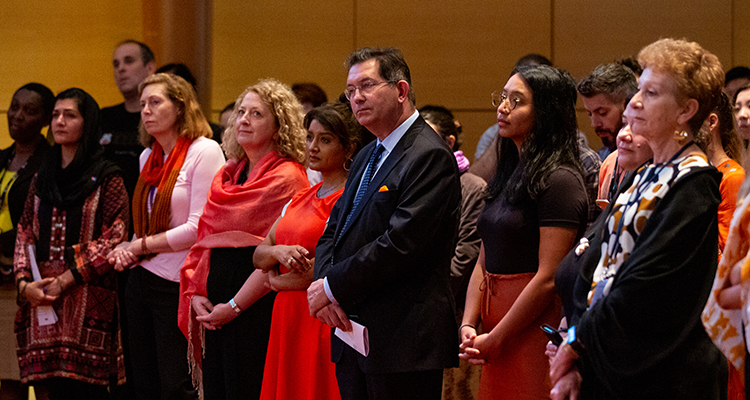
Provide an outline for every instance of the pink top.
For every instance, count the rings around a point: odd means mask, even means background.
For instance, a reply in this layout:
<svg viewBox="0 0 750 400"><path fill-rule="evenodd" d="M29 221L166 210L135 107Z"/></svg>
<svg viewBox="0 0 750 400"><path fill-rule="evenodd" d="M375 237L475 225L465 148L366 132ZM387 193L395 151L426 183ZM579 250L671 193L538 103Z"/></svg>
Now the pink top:
<svg viewBox="0 0 750 400"><path fill-rule="evenodd" d="M185 261L190 248L196 241L198 223L207 199L207 194L214 176L225 163L224 155L218 143L213 140L202 137L198 137L190 146L174 187L171 199L171 208L170 229L166 231L167 240L174 252L157 254L154 258L142 261L139 265L160 277L175 282L180 282L180 270ZM147 147L140 156L140 166L141 170L152 150Z"/></svg>

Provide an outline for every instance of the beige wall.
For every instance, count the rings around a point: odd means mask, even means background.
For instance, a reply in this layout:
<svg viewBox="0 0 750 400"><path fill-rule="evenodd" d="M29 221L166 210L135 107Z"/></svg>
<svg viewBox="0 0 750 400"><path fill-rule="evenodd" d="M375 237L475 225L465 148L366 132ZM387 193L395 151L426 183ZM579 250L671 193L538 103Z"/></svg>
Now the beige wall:
<svg viewBox="0 0 750 400"><path fill-rule="evenodd" d="M245 88L255 83L258 79L272 77L290 85L296 82L316 82L326 91L330 99L343 90L345 71L343 61L354 47L354 26L352 2L279 0L272 2L249 1L245 2L232 2L215 0L214 4L212 106L214 113L218 113L228 103L234 101Z"/></svg>
<svg viewBox="0 0 750 400"><path fill-rule="evenodd" d="M630 56L636 56L640 48L662 37L686 38L697 42L718 56L725 68L733 66L732 32L732 3L740 3L732 0L716 0L712 2L709 10L704 2L688 0L636 0L603 2L594 0L566 0L555 5L553 35L555 65L568 70L577 79L583 78L599 64ZM598 149L602 143L595 135L580 99L578 105L579 128L588 135L591 148ZM744 63L749 63L750 59L745 59Z"/></svg>
<svg viewBox="0 0 750 400"><path fill-rule="evenodd" d="M629 1L569 0L563 1L541 0L503 2L480 0L469 3L450 0L421 3L378 0L345 2L324 0L304 5L294 1L269 4L240 4L215 1L214 6L213 107L214 115L228 102L235 99L243 87L262 77L273 76L289 84L299 81L317 81L332 98L341 92L347 72L341 66L349 51L362 46L395 46L402 50L410 66L418 105L441 104L453 110L464 126L464 151L471 158L480 135L496 118L494 108L490 105L489 94L503 85L517 58L529 52L536 52L550 57L556 66L566 69L579 80L600 64L636 54L641 47L661 37L684 37L698 42L716 54L727 68L739 64L750 64L750 49L740 40L750 34L750 28L742 21L750 21L750 5L736 0L717 0L707 9L706 3L696 0ZM585 111L579 101L578 116L580 128L588 135L592 147L596 149L602 145L591 128Z"/></svg>
<svg viewBox="0 0 750 400"><path fill-rule="evenodd" d="M346 2L326 0L310 3L284 1L271 4L214 2L213 81L213 117L230 101L234 100L244 87L263 77L274 77L288 84L304 81L317 82L332 100L344 90L347 70L342 66L349 53L361 46L395 46L402 50L410 67L418 105L433 104L443 105L455 111L466 132L464 148L471 158L479 136L484 129L495 122L495 112L490 103L490 93L502 85L517 58L531 51L550 55L550 0L533 0L499 7L494 0L474 1L470 7L459 1L443 1L430 4L376 0ZM514 41L507 32L536 32ZM499 23L508 12L517 15L511 20Z"/></svg>
<svg viewBox="0 0 750 400"><path fill-rule="evenodd" d="M750 2L734 0L714 0L709 7L700 0L609 0L539 0L513 1L477 0L469 3L456 0L441 0L425 3L378 0L318 1L279 0L272 2L212 0L191 0L193 4L213 11L210 20L194 29L212 32L210 44L201 54L209 54L207 93L203 104L210 104L214 121L220 109L260 78L273 77L290 84L309 80L320 84L332 99L337 96L345 85L346 71L342 64L349 53L360 46L395 46L401 48L410 64L418 105L439 104L454 110L464 126L464 150L471 159L480 133L495 121L495 111L490 104L489 94L503 85L516 59L529 52L542 53L580 79L598 64L634 54L644 45L665 36L684 37L697 41L718 55L725 67L750 63L750 48L744 39L750 36ZM169 40L156 37L181 20L143 15L143 10L154 10L152 3L117 0L84 4L73 0L6 0L0 19L0 77L0 148L9 145L5 113L13 91L25 82L42 81L56 92L71 86L82 86L105 107L122 101L113 81L110 60L113 44L125 38L145 39L166 54L171 52L175 35ZM601 144L590 128L585 111L579 107L579 123L595 149ZM177 7L188 0L162 0L163 10ZM161 58L157 48L157 64L172 61Z"/></svg>
<svg viewBox="0 0 750 400"><path fill-rule="evenodd" d="M0 15L0 99L0 147L5 148L11 143L8 133L6 114L13 92L23 84L33 81L45 84L56 93L70 87L81 87L94 96L102 107L123 102L113 80L111 57L114 45L121 40L129 38L140 38L142 30L140 2L135 3L121 0L111 1L83 2L71 0L50 1L46 0L5 0Z"/></svg>

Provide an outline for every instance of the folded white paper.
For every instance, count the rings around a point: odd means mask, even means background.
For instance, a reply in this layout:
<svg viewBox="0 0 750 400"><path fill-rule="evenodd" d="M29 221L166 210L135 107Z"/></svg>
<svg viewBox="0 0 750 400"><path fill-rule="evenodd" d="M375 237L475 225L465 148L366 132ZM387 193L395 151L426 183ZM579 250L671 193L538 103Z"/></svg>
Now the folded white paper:
<svg viewBox="0 0 750 400"><path fill-rule="evenodd" d="M352 327L352 332L345 332L338 328L335 329L335 335L355 350L364 356L368 356L369 352L369 341L367 328L358 323L351 321Z"/></svg>
<svg viewBox="0 0 750 400"><path fill-rule="evenodd" d="M38 306L36 309L37 319L39 323L39 326L44 326L54 324L59 320L52 306ZM35 250L34 245L29 245L28 248L29 260L34 281L39 281L42 279L40 273L35 257Z"/></svg>

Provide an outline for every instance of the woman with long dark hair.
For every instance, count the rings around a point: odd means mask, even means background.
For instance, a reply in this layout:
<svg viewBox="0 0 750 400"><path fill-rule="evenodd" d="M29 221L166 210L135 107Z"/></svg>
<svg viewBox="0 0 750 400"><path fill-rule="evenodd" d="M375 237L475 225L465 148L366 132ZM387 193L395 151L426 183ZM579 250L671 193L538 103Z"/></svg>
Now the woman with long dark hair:
<svg viewBox="0 0 750 400"><path fill-rule="evenodd" d="M549 66L517 67L501 92L493 94L493 104L498 107L498 125L502 143L495 177L489 185L485 208L478 219L478 228L483 241L478 262L470 281L463 320L459 331L464 352L459 356L474 363L483 365L479 394L480 399L534 399L548 397L551 386L548 374L548 362L542 351L547 340L539 326L545 323L553 324L559 321L560 303L554 291L554 277L557 265L585 229L587 218L587 197L579 163L576 140L575 83L568 73ZM485 333L479 334L477 327L481 321Z"/></svg>
<svg viewBox="0 0 750 400"><path fill-rule="evenodd" d="M726 95L722 93L720 102L709 115L701 131L705 136L699 144L704 150L709 160L722 174L720 186L721 200L718 213L719 223L719 240L720 262L728 242L731 224L737 208L744 200L737 195L745 179L745 171L742 167L744 148L735 128L733 108ZM728 399L736 400L745 398L744 380L738 369L732 366L730 361L729 376ZM739 304L732 301L728 301L720 294L716 299L722 299L721 305L731 309L737 308ZM714 282L725 282L726 274L718 272ZM736 247L732 256L733 261L732 266L738 260L734 258L737 252ZM717 289L723 289L720 285ZM709 313L712 308L708 307Z"/></svg>
<svg viewBox="0 0 750 400"><path fill-rule="evenodd" d="M720 254L723 253L728 234L731 221L737 206L737 194L745 178L745 171L742 166L743 160L743 147L735 127L733 109L726 95L722 93L720 100L705 122L701 131L700 140L696 139L699 145L705 152L709 160L722 174L720 189L722 200L719 206L719 244Z"/></svg>
<svg viewBox="0 0 750 400"><path fill-rule="evenodd" d="M124 382L124 368L118 323L118 308L115 273L106 256L127 235L128 199L119 168L104 159L98 141L100 134L98 103L82 89L73 88L64 91L57 96L52 115L51 129L56 143L31 184L30 190L18 228L15 253L15 273L19 291L19 306L15 328L22 383L31 383L36 387L38 396L45 392L50 399L67 398L104 398L108 397L107 384ZM36 266L41 279L34 280Z"/></svg>

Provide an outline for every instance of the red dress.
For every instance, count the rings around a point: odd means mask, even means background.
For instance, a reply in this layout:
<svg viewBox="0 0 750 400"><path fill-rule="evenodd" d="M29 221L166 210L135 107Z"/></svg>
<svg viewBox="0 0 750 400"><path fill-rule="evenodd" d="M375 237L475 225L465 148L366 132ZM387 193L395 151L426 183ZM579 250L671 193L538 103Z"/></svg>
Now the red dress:
<svg viewBox="0 0 750 400"><path fill-rule="evenodd" d="M269 343L267 352L260 400L285 399L340 399L335 373L335 365L330 360L330 327L309 315L306 290L286 290L278 293L274 304ZM276 228L276 244L301 245L310 252L310 258L314 257L316 244L322 234L333 206L343 192L342 189L320 200L316 194L322 183L320 183L310 188L298 192L291 201Z"/></svg>

